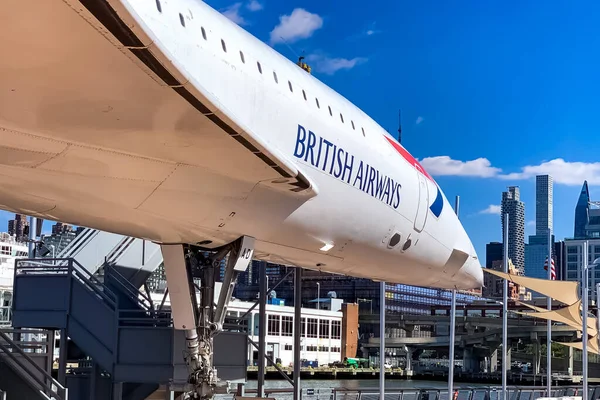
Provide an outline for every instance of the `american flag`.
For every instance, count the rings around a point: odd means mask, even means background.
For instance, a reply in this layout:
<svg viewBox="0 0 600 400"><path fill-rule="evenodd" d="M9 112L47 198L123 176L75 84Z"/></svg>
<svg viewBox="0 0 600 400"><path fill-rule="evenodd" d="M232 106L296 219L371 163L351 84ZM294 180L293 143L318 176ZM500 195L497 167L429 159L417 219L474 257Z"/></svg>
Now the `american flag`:
<svg viewBox="0 0 600 400"><path fill-rule="evenodd" d="M556 280L556 273L554 260L552 257L551 262L551 280ZM544 270L548 271L548 257L546 257L544 265Z"/></svg>

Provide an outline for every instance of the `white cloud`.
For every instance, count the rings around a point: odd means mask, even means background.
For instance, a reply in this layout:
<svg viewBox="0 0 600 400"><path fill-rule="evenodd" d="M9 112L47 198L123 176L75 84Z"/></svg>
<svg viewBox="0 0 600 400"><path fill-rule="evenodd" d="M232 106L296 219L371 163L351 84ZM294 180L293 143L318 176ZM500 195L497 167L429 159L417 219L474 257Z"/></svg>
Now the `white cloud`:
<svg viewBox="0 0 600 400"><path fill-rule="evenodd" d="M487 208L481 211L480 210L480 214L487 214L500 215L501 213L501 206L499 205L489 205Z"/></svg>
<svg viewBox="0 0 600 400"><path fill-rule="evenodd" d="M264 6L259 1L255 0L251 0L247 5L248 10L252 11L253 12L257 11L262 10Z"/></svg>
<svg viewBox="0 0 600 400"><path fill-rule="evenodd" d="M243 3L239 2L233 4L222 11L222 14L235 23L239 25L246 25L246 21L245 20L240 14L240 9Z"/></svg>
<svg viewBox="0 0 600 400"><path fill-rule="evenodd" d="M527 222L527 226L531 227L535 227L536 223L535 220L532 220Z"/></svg>
<svg viewBox="0 0 600 400"><path fill-rule="evenodd" d="M318 54L312 54L307 57L307 61L312 64L314 70L331 76L340 70L348 70L353 68L368 61L368 58L356 57L352 59L340 58L332 58Z"/></svg>
<svg viewBox="0 0 600 400"><path fill-rule="evenodd" d="M466 176L488 178L495 178L514 181L531 179L538 175L543 175L547 174L552 176L556 184L561 184L571 186L580 186L586 179L590 185L600 185L600 162L591 163L581 162L568 162L561 158L543 162L537 165L529 165L521 168L521 172L516 172L503 174L500 168L493 167L488 159L484 158L480 158L469 161L454 160L448 156L438 156L425 158L420 161L423 166L430 174L438 176Z"/></svg>
<svg viewBox="0 0 600 400"><path fill-rule="evenodd" d="M420 162L427 172L433 175L442 176L460 176L481 177L485 178L497 176L502 170L498 168L492 167L490 161L485 158L480 158L465 162L451 159L449 156L438 156L434 157L427 157L420 161Z"/></svg>
<svg viewBox="0 0 600 400"><path fill-rule="evenodd" d="M381 33L381 30L377 30L376 27L376 22L372 22L369 27L364 33L368 36L371 36L376 34Z"/></svg>
<svg viewBox="0 0 600 400"><path fill-rule="evenodd" d="M585 179L591 185L600 185L600 162L591 163L579 162L566 162L562 157L548 161L544 162L538 165L531 165L522 167L521 172L511 173L498 176L502 179L509 180L521 180L533 178L537 175L542 175L547 174L552 176L555 183L560 184L577 186L582 184Z"/></svg>
<svg viewBox="0 0 600 400"><path fill-rule="evenodd" d="M417 116L419 117L417 118L415 124L417 125L421 124L424 120L425 119L421 116Z"/></svg>
<svg viewBox="0 0 600 400"><path fill-rule="evenodd" d="M292 43L302 39L306 39L313 35L314 32L323 26L323 19L317 14L311 13L301 8L295 8L290 15L286 15L280 16L280 23L270 32L270 40L271 44L275 44L285 42Z"/></svg>

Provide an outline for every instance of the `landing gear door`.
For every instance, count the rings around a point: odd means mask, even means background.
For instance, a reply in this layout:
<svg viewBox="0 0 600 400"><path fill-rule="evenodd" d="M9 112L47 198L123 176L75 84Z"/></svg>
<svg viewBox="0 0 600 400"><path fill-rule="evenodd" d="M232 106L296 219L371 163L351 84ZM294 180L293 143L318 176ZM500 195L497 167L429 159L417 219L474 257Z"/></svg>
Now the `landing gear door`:
<svg viewBox="0 0 600 400"><path fill-rule="evenodd" d="M417 172L418 179L419 183L419 198L417 208L417 213L415 219L414 225L414 229L418 232L420 232L424 229L428 213L429 197L428 185L425 176L419 172Z"/></svg>

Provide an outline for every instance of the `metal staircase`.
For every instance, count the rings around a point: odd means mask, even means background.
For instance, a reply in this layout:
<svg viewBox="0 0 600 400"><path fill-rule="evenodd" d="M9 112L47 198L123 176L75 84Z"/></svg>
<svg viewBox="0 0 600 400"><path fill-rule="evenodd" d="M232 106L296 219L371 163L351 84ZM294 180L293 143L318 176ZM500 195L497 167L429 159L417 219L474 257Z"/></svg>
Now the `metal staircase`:
<svg viewBox="0 0 600 400"><path fill-rule="evenodd" d="M73 259L56 260L18 260L15 269L13 312L13 324L18 327L39 328L61 330L87 355L92 358L99 368L111 375L113 383L121 384L122 398L129 400L142 400L159 388L159 384L178 383L184 384L187 378L187 371L181 355L182 348L176 349L177 332L173 330L170 314L153 310L150 299L139 291L113 268L106 268L103 283ZM178 367L182 367L184 373L177 376Z"/></svg>
<svg viewBox="0 0 600 400"><path fill-rule="evenodd" d="M52 352L54 335L52 333L28 330L2 329L0 333L0 389L0 400L68 400L68 390L51 376ZM47 338L42 342L22 338L33 335Z"/></svg>
<svg viewBox="0 0 600 400"><path fill-rule="evenodd" d="M14 282L13 313L13 327L60 330L60 358L58 380L69 389L71 398L126 400L144 400L160 387L175 391L188 391L188 370L184 360L186 349L184 331L174 330L170 312L155 308L152 300L109 263L103 265L101 277L92 273L73 258L57 259L22 259L16 261ZM245 379L246 369L247 336L246 332L221 332L215 339L215 364L222 379L235 381ZM79 367L72 367L66 374L66 358L72 347ZM236 357L231 356L232 349Z"/></svg>

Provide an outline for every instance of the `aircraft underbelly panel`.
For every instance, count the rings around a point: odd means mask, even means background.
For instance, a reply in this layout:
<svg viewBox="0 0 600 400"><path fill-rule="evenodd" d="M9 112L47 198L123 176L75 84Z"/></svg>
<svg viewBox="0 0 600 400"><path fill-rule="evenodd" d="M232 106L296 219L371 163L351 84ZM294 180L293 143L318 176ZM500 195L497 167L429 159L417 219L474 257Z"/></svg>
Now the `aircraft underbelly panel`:
<svg viewBox="0 0 600 400"><path fill-rule="evenodd" d="M256 210L257 205L245 204L254 199L249 194L266 184L263 190L290 193L277 198L285 209L298 207L306 198L298 202L297 194L273 186L272 182L282 175L215 123L213 113L203 114L172 88L159 82L127 49L119 48L107 32L101 32L61 0L44 2L15 0L4 6L12 12L0 14L2 33L13 40L0 42L0 54L11 55L1 58L0 69L0 207L29 214L42 213L48 218L166 242L191 241L208 236L228 238L240 232L229 233L223 223L235 221L230 215L240 215L246 210ZM272 224L282 223L285 213L273 214ZM25 28L19 21L29 21ZM117 215L117 222L109 223Z"/></svg>

